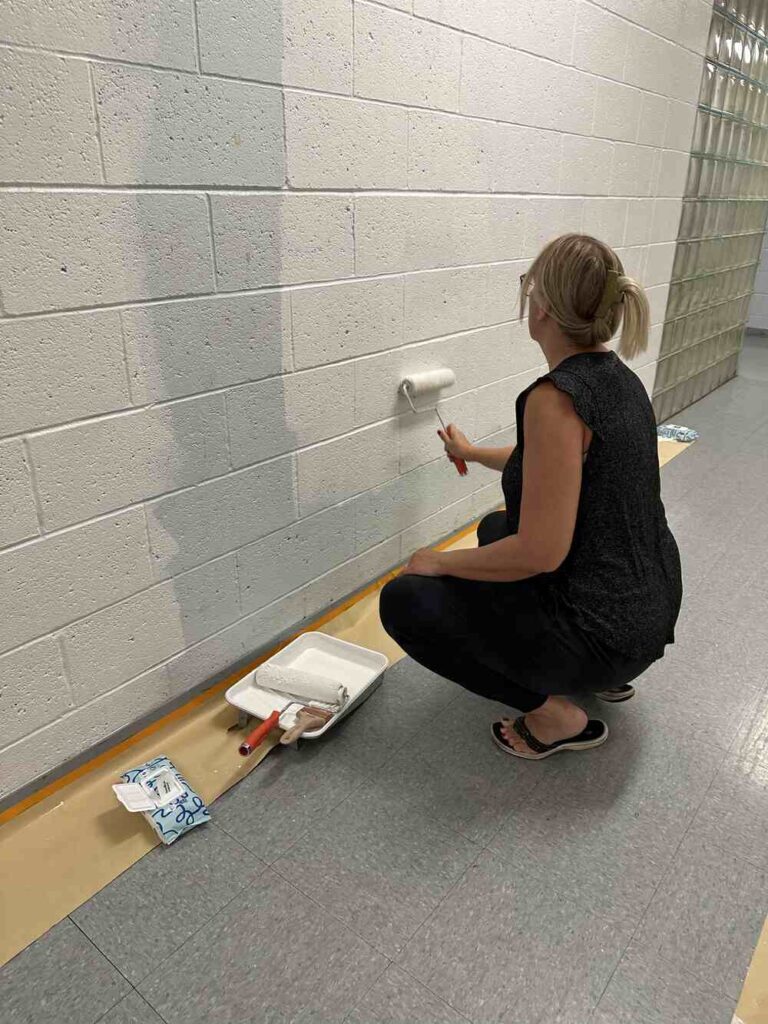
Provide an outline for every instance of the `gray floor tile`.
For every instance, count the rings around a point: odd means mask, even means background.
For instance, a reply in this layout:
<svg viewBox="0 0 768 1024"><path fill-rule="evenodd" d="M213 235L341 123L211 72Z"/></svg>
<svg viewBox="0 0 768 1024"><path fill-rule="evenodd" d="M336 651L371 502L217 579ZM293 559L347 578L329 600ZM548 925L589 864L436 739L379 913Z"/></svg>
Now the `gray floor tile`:
<svg viewBox="0 0 768 1024"><path fill-rule="evenodd" d="M104 1016L97 1024L163 1024L162 1020L138 993L134 991L127 996Z"/></svg>
<svg viewBox="0 0 768 1024"><path fill-rule="evenodd" d="M646 958L630 951L623 959L600 1002L591 1024L731 1024L735 1000L701 979L679 968L674 968L659 956Z"/></svg>
<svg viewBox="0 0 768 1024"><path fill-rule="evenodd" d="M471 766L463 769L449 765L435 766L422 756L420 739L416 739L376 773L372 780L374 800L395 800L417 809L420 813L437 821L475 843L485 846L498 831L512 810L521 806L540 780L534 772L516 771L514 765L502 763L494 757L494 775ZM490 745L487 731L481 742L485 748Z"/></svg>
<svg viewBox="0 0 768 1024"><path fill-rule="evenodd" d="M764 762L742 755L731 755L725 761L704 799L691 828L704 841L715 843L768 872L768 761Z"/></svg>
<svg viewBox="0 0 768 1024"><path fill-rule="evenodd" d="M600 712L613 732L607 744L598 750L578 755L560 755L557 773L544 779L521 810L512 813L489 847L513 865L526 868L566 894L578 893L598 904L619 904L638 917L652 897L725 753L686 734L671 737L652 695L637 697L626 707L607 708Z"/></svg>
<svg viewBox="0 0 768 1024"><path fill-rule="evenodd" d="M397 966L391 965L345 1020L344 1024L465 1024L466 1019L422 986Z"/></svg>
<svg viewBox="0 0 768 1024"><path fill-rule="evenodd" d="M365 771L375 770L389 759L393 752L404 746L411 737L430 727L432 720L444 710L461 692L459 687L429 671L409 658L405 658L387 670L383 683L361 707L327 734L322 743L334 749L336 756Z"/></svg>
<svg viewBox="0 0 768 1024"><path fill-rule="evenodd" d="M65 919L5 965L0 973L0 1015L5 1024L70 1024L94 1024L131 989L129 984L69 919Z"/></svg>
<svg viewBox="0 0 768 1024"><path fill-rule="evenodd" d="M466 691L461 691L455 701L416 738L419 756L440 771L450 772L479 783L486 781L491 791L503 787L508 784L522 791L529 791L552 769L551 762L528 763L512 758L497 747L491 740L491 723L502 716L509 716L512 709L477 696Z"/></svg>
<svg viewBox="0 0 768 1024"><path fill-rule="evenodd" d="M361 784L361 773L344 760L337 757L332 747L307 740L299 749L278 747L249 775L214 804L215 823L268 863L280 856L308 830Z"/></svg>
<svg viewBox="0 0 768 1024"><path fill-rule="evenodd" d="M749 710L742 722L731 749L731 754L736 757L743 758L752 763L760 762L768 765L768 694L764 693Z"/></svg>
<svg viewBox="0 0 768 1024"><path fill-rule="evenodd" d="M273 865L277 871L390 958L396 957L406 943L479 853L478 847L410 807L401 808L395 800L379 800L374 786L367 786L349 798Z"/></svg>
<svg viewBox="0 0 768 1024"><path fill-rule="evenodd" d="M118 969L134 984L174 951L264 869L264 864L212 823L194 830L172 845L154 849L71 915L77 924Z"/></svg>
<svg viewBox="0 0 768 1024"><path fill-rule="evenodd" d="M768 874L712 843L703 841L701 836L691 833L686 837L676 855L671 868L661 884L633 943L643 956L659 956L670 963L670 967L689 971L733 998L738 998L755 946L768 910Z"/></svg>
<svg viewBox="0 0 768 1024"><path fill-rule="evenodd" d="M614 909L597 909L588 902L571 901L526 871L514 869L485 852L411 941L399 961L408 972L472 1021L511 1024L561 1024L585 1021L600 998L631 937L637 921Z"/></svg>
<svg viewBox="0 0 768 1024"><path fill-rule="evenodd" d="M279 876L268 870L139 986L141 993L168 1024L226 1024L256 1020L261 1024L339 1024L386 968L386 959Z"/></svg>

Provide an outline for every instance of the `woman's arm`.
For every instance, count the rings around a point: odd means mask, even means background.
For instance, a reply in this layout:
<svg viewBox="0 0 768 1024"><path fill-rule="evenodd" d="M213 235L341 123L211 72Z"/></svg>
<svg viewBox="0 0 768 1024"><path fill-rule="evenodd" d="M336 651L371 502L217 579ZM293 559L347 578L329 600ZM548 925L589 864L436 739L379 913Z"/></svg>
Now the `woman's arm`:
<svg viewBox="0 0 768 1024"><path fill-rule="evenodd" d="M481 448L471 444L463 433L453 424L448 424L447 431L439 430L438 434L443 442L447 453L456 458L462 459L466 462L477 462L490 469L502 472L514 449L514 446L499 448Z"/></svg>
<svg viewBox="0 0 768 1024"><path fill-rule="evenodd" d="M414 555L405 571L428 575L448 575L471 580L498 582L514 581L557 569L568 554L573 537L581 487L585 426L577 415L569 397L547 382L536 388L528 398L525 411L525 448L523 460L523 490L518 534L481 548L450 552L419 551Z"/></svg>

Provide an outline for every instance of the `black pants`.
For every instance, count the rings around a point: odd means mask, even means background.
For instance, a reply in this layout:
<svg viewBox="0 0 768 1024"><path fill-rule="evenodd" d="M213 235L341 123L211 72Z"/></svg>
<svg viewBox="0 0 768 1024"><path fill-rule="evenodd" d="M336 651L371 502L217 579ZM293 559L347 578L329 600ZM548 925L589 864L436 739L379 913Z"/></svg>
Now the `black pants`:
<svg viewBox="0 0 768 1024"><path fill-rule="evenodd" d="M381 592L380 616L387 633L418 663L473 692L526 712L537 709L553 694L573 695L614 688L627 683L645 671L651 661L635 662L606 648L574 624L558 606L555 595L536 577L513 583L490 583L452 578L406 575L389 582ZM504 512L487 515L478 528L479 545L484 546L508 535Z"/></svg>

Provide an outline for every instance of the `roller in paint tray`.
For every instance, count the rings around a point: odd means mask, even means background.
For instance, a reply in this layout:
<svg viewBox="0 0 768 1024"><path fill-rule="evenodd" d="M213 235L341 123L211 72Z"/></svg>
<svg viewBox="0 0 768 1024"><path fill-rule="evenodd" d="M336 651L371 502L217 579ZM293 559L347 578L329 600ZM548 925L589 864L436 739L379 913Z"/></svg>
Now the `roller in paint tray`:
<svg viewBox="0 0 768 1024"><path fill-rule="evenodd" d="M420 372L404 377L400 385L400 391L406 398L413 412L426 411L417 409L414 403L415 399L429 392L434 392L454 385L456 381L454 372L449 367L437 370ZM463 476L468 474L468 467L464 460L448 455L449 460L454 463L459 474ZM438 405L436 403L434 410L443 430L447 434L447 427L440 412Z"/></svg>
<svg viewBox="0 0 768 1024"><path fill-rule="evenodd" d="M263 741L273 728L283 729L282 743L294 742L299 736L309 740L318 738L365 700L377 686L388 664L386 656L332 636L317 632L307 632L299 636L266 662L231 686L226 692L226 700L241 711L241 727L252 717L262 722L241 744L240 751L245 757Z"/></svg>

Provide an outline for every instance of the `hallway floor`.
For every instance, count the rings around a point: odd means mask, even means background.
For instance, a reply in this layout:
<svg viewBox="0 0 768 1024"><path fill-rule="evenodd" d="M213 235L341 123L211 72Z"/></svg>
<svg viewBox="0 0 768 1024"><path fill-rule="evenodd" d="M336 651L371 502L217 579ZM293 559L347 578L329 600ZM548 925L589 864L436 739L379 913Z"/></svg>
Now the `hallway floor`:
<svg viewBox="0 0 768 1024"><path fill-rule="evenodd" d="M611 728L610 741L597 751L534 763L514 761L491 745L488 725L499 710L426 672L407 658L391 668L380 691L327 740L276 752L212 807L213 822L166 849L156 849L0 970L0 1015L5 1023L165 1024L385 1024L729 1024L768 905L768 339L759 339L745 349L741 376L675 419L702 432L700 440L662 470L666 509L683 553L686 593L676 646L639 681L637 698L624 705L593 708Z"/></svg>

